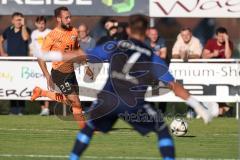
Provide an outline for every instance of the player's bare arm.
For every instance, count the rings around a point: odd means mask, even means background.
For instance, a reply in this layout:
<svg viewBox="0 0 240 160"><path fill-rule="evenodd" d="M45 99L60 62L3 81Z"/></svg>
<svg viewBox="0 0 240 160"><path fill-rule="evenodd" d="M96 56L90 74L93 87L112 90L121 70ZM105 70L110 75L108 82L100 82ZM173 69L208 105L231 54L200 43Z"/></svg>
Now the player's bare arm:
<svg viewBox="0 0 240 160"><path fill-rule="evenodd" d="M40 59L38 59L38 63L47 81L47 86L49 90L53 90L54 88L54 84L51 77L50 73L48 72L46 62Z"/></svg>
<svg viewBox="0 0 240 160"><path fill-rule="evenodd" d="M85 67L85 72L92 80L94 77L94 75L92 71L88 65L87 64L87 59L86 54L82 49L78 49L78 50L66 52L67 53L62 53L62 57L63 61L71 61L73 63L79 63L84 65Z"/></svg>

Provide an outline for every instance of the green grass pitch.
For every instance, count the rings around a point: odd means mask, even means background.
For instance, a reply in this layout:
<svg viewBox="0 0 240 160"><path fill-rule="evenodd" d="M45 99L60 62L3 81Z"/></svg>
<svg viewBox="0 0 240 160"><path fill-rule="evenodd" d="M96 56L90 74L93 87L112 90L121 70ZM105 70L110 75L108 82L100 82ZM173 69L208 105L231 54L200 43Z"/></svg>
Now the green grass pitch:
<svg viewBox="0 0 240 160"><path fill-rule="evenodd" d="M47 160L57 160L66 159L71 150L75 138L78 131L76 122L70 121L64 121L54 116L47 117L33 116L0 116L0 160L38 160L42 159ZM237 120L233 118L218 118L208 125L204 125L201 120L194 120L188 121L189 127L188 134L184 137L174 137L176 146L176 155L180 158L190 158L197 159L201 158L206 159L238 159L239 144L239 136L238 129L239 124ZM151 133L145 137L141 136L125 123L122 121L118 121L113 130L108 134L96 133L88 149L81 160L95 159L100 160L135 160L133 159L140 160L158 160L160 156L157 147L155 134Z"/></svg>

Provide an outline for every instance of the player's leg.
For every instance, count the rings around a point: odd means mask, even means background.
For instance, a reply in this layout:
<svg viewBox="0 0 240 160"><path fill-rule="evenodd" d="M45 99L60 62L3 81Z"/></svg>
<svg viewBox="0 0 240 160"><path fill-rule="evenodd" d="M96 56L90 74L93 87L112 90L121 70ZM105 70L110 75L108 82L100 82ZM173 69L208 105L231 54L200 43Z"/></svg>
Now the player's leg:
<svg viewBox="0 0 240 160"><path fill-rule="evenodd" d="M158 138L158 147L161 154L163 158L163 160L174 160L175 158L175 149L173 140L169 132L167 125L164 128L156 133Z"/></svg>
<svg viewBox="0 0 240 160"><path fill-rule="evenodd" d="M218 105L209 105L207 104L205 105L201 103L193 97L190 94L186 89L184 89L182 85L176 82L172 81L173 82L169 82L170 89L175 93L175 95L185 100L188 105L194 109L196 113L202 117L205 123L209 123L212 119L215 115L216 117L215 111L218 110Z"/></svg>
<svg viewBox="0 0 240 160"><path fill-rule="evenodd" d="M186 101L186 103L194 109L196 113L202 117L205 123L209 123L212 119L213 118L215 113L211 113L212 110L218 110L218 108L210 109L208 108L214 108L211 106L203 106L201 103L191 96L189 92L185 89L184 89L182 85L176 82L175 82L174 78L168 70L168 67L163 60L156 56L154 56L152 60L155 64L153 66L153 71L155 75L156 75L158 79L168 85L171 90L175 93L175 95L181 98ZM161 67L164 72L164 75L163 73L160 69L159 71L159 67ZM216 106L218 105L213 105Z"/></svg>
<svg viewBox="0 0 240 160"><path fill-rule="evenodd" d="M148 103L141 103L143 104L138 104L138 106L134 109L135 108L130 109L124 108L125 111L119 115L121 118L132 126L136 130L141 134L144 135L148 134L150 132L154 132L157 134L158 140L158 148L163 158L163 160L174 160L175 156L174 142L168 130L167 124L164 121L162 111L153 107ZM134 116L134 119L130 118Z"/></svg>
<svg viewBox="0 0 240 160"><path fill-rule="evenodd" d="M112 127L116 122L118 118L119 117L112 112L106 115L105 115L103 111L103 116L98 116L100 110L95 110L95 108L103 108L105 111L104 106L105 108L107 104L104 100L105 103L101 103L100 101L95 101L97 102L93 102L93 103L87 114L89 115L89 119L84 127L77 135L72 152L71 152L69 160L79 160L79 159L83 153L87 148L89 144L91 139L92 139L93 133L96 129L99 131L106 133L111 130ZM99 112L98 113L94 113L97 112ZM97 118L96 116L97 114Z"/></svg>
<svg viewBox="0 0 240 160"><path fill-rule="evenodd" d="M40 101L41 107L41 111L40 115L43 116L48 116L49 114L49 102L47 101Z"/></svg>
<svg viewBox="0 0 240 160"><path fill-rule="evenodd" d="M70 155L69 160L79 160L80 157L87 148L92 138L94 131L95 130L93 125L90 123L86 123L85 127L78 133L75 141L74 146Z"/></svg>
<svg viewBox="0 0 240 160"><path fill-rule="evenodd" d="M73 114L74 119L78 122L79 128L83 128L85 125L85 118L83 114L83 110L79 97L79 88L76 77L75 73L72 73L70 76L65 79L65 85L67 91L65 92L66 94L66 96L69 101L72 108ZM70 85L66 85L67 83Z"/></svg>
<svg viewBox="0 0 240 160"><path fill-rule="evenodd" d="M44 90L39 87L35 87L32 92L31 101L33 101L37 99L38 98L42 97L46 97L50 99L61 103L68 104L69 104L69 102L65 95L61 93L56 92L47 90Z"/></svg>
<svg viewBox="0 0 240 160"><path fill-rule="evenodd" d="M85 118L83 114L83 111L80 100L78 96L78 94L74 94L76 93L68 95L67 94L67 99L68 99L72 108L73 114L74 119L78 122L79 128L84 128L85 124Z"/></svg>

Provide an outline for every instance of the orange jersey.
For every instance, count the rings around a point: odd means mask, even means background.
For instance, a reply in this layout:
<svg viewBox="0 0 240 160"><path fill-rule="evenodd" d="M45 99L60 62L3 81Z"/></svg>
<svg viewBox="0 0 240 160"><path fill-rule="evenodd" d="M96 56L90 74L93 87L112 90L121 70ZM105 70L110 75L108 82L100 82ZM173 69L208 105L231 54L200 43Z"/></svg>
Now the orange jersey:
<svg viewBox="0 0 240 160"><path fill-rule="evenodd" d="M57 28L56 28L50 32L46 37L43 43L42 47L43 51L60 51L64 53L65 52L74 50L78 49L78 43L77 39L78 35L77 29L73 28L72 30L66 30L64 31ZM73 63L67 62L53 62L52 64L52 68L61 72L66 73L70 73L74 71L74 68Z"/></svg>

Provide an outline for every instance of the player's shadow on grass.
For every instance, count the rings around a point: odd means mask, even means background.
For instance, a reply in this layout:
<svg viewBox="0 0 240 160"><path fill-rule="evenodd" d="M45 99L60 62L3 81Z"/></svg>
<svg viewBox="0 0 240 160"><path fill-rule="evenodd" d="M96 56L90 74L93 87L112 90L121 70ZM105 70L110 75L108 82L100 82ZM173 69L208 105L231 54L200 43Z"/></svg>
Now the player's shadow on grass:
<svg viewBox="0 0 240 160"><path fill-rule="evenodd" d="M133 131L135 129L131 128L124 127L121 127L117 128L113 128L112 127L111 132L115 132L123 130L121 131Z"/></svg>
<svg viewBox="0 0 240 160"><path fill-rule="evenodd" d="M184 138L193 138L197 137L192 135L188 135L186 136L179 136L177 137Z"/></svg>

